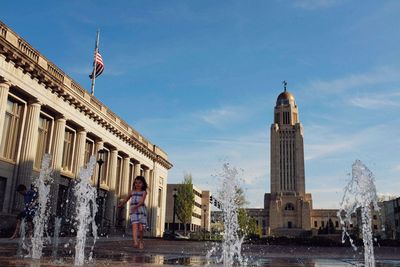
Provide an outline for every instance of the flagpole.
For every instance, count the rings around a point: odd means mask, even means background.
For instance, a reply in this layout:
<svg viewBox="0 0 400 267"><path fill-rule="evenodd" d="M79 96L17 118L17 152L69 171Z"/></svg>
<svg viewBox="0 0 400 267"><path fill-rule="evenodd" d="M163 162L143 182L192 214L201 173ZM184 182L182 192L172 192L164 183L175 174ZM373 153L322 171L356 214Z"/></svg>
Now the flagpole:
<svg viewBox="0 0 400 267"><path fill-rule="evenodd" d="M95 43L94 60L94 66L92 74L91 93L91 95L94 95L95 83L96 75L97 61L96 57L97 57L99 42L99 30L97 30L96 42Z"/></svg>

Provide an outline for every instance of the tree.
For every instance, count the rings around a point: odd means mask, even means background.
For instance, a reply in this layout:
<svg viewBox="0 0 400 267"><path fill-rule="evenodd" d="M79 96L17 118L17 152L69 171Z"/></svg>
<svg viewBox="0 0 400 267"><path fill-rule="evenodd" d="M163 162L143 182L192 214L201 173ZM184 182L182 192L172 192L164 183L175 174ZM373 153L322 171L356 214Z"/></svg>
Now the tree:
<svg viewBox="0 0 400 267"><path fill-rule="evenodd" d="M245 209L241 208L238 211L238 220L240 231L240 236L244 235L248 237L253 236L257 236L258 238L261 234L261 227L257 225L256 219L255 219L248 215L247 211Z"/></svg>
<svg viewBox="0 0 400 267"><path fill-rule="evenodd" d="M187 229L186 228L188 223L190 223L192 217L193 209L195 202L195 195L193 191L192 176L191 174L185 174L183 182L179 185L177 189L176 204L176 214L178 218L184 225L184 232L186 236Z"/></svg>

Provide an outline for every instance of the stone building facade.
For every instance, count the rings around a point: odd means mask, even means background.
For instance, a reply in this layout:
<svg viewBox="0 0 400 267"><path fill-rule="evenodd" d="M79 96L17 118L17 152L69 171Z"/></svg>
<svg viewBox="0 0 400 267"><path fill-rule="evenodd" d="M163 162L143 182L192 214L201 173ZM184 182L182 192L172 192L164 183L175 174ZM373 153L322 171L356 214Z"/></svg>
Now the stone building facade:
<svg viewBox="0 0 400 267"><path fill-rule="evenodd" d="M101 167L97 166L92 178L93 185L100 185L102 225L105 224L112 228L127 226L127 210L120 211L116 207L119 199L124 197L132 186L133 178L140 174L145 177L149 185L149 192L146 204L149 210L149 224L152 236L161 236L164 229L168 170L172 167L167 155L160 147L151 143L95 97L90 94L70 77L0 21L0 229L4 229L15 223L16 214L21 210L23 200L15 191L17 184L25 184L28 188L32 182L32 178L38 175L43 155L47 153L51 154L54 182L51 189L52 215L68 216L71 211L67 209L73 183L78 175L80 168L87 163L92 154L104 161ZM99 150L105 151L100 156Z"/></svg>

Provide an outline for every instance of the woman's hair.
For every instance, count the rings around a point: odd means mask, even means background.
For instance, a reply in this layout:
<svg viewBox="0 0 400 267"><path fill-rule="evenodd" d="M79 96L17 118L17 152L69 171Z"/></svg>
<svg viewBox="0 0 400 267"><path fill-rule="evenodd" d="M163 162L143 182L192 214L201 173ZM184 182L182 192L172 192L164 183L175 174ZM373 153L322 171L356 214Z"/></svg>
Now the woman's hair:
<svg viewBox="0 0 400 267"><path fill-rule="evenodd" d="M140 180L142 183L142 190L145 191L146 191L148 186L146 181L144 177L142 176L137 176L134 181L135 184L136 179L137 180ZM133 190L134 188L134 184L133 185Z"/></svg>

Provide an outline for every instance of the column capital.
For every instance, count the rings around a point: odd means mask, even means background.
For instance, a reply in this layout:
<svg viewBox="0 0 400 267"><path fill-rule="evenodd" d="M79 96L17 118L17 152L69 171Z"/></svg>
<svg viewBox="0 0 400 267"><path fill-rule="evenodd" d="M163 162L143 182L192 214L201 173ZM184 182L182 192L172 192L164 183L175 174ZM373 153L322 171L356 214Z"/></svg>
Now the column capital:
<svg viewBox="0 0 400 267"><path fill-rule="evenodd" d="M31 106L37 106L41 107L42 104L39 100L35 98L36 99L32 99L28 100L28 105Z"/></svg>
<svg viewBox="0 0 400 267"><path fill-rule="evenodd" d="M3 88L8 89L12 86L10 85L12 85L10 81L5 80L1 78L0 79L0 88L5 89Z"/></svg>
<svg viewBox="0 0 400 267"><path fill-rule="evenodd" d="M86 129L84 127L80 127L77 129L77 133L87 133Z"/></svg>
<svg viewBox="0 0 400 267"><path fill-rule="evenodd" d="M66 118L62 115L58 115L60 116L57 116L54 118L57 123L57 121L60 122L65 121L66 123Z"/></svg>

